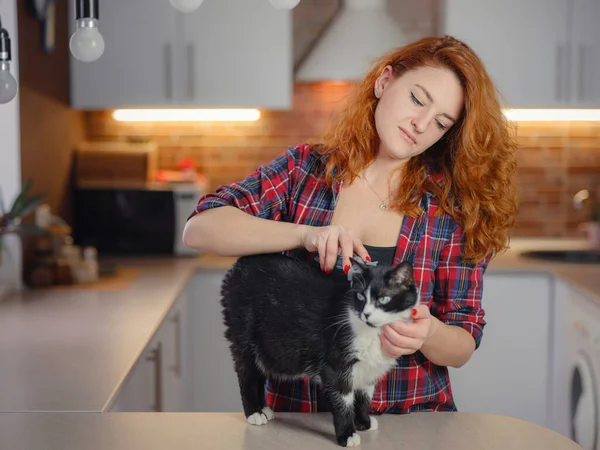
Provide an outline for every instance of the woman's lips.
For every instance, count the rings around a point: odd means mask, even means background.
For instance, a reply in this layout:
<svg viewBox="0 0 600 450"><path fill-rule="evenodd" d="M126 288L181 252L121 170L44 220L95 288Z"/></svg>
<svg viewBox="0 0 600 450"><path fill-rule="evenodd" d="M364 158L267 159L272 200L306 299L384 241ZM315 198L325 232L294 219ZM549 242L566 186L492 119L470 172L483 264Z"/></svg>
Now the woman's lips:
<svg viewBox="0 0 600 450"><path fill-rule="evenodd" d="M403 138L408 142L414 144L416 144L417 143L415 138L410 133L403 129L404 128L399 127L400 133Z"/></svg>

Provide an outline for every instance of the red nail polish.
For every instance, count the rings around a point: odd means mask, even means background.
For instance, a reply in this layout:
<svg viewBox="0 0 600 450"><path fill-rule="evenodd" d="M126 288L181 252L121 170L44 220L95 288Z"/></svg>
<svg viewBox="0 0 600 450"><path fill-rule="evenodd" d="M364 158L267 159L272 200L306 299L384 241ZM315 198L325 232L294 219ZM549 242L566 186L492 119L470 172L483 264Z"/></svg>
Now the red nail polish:
<svg viewBox="0 0 600 450"><path fill-rule="evenodd" d="M412 308L412 314L414 317L417 313L417 309L416 308Z"/></svg>
<svg viewBox="0 0 600 450"><path fill-rule="evenodd" d="M366 261L371 262L371 260L370 256L366 256L365 259Z"/></svg>
<svg viewBox="0 0 600 450"><path fill-rule="evenodd" d="M332 270L331 269L327 269L325 272L327 273L325 274L329 274L328 275L332 273Z"/></svg>
<svg viewBox="0 0 600 450"><path fill-rule="evenodd" d="M345 265L344 268L344 273L347 274L348 274L350 267L350 265Z"/></svg>

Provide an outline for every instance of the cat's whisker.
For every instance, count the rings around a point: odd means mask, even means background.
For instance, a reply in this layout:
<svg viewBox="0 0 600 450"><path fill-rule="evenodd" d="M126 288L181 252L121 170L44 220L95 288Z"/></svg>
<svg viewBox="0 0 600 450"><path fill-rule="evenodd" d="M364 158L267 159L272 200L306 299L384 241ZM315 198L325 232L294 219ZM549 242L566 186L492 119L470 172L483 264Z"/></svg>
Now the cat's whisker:
<svg viewBox="0 0 600 450"><path fill-rule="evenodd" d="M334 322L325 328L325 330L327 330L332 327L338 325L342 325L348 322L348 318L346 313L342 314L330 317L331 319L336 318L340 318L341 316L341 320Z"/></svg>
<svg viewBox="0 0 600 450"><path fill-rule="evenodd" d="M346 324L350 324L352 312L350 310L346 310L343 314L344 314L345 318L341 321L339 326L336 330L333 336L332 341L336 342L335 341L335 338L342 327L342 326Z"/></svg>
<svg viewBox="0 0 600 450"><path fill-rule="evenodd" d="M341 323L339 327L336 330L333 336L332 341L336 342L335 341L335 338L339 331L342 327L344 324L345 323Z"/></svg>

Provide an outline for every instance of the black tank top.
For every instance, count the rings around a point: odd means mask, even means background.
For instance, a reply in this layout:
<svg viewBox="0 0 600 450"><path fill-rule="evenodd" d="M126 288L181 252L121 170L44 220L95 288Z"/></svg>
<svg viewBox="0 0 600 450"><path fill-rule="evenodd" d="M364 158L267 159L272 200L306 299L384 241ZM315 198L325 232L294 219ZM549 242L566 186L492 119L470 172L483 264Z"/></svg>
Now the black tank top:
<svg viewBox="0 0 600 450"><path fill-rule="evenodd" d="M368 252L372 262L376 262L377 261L379 265L385 265L392 266L396 248L396 246L387 247L375 246L364 245L364 246Z"/></svg>

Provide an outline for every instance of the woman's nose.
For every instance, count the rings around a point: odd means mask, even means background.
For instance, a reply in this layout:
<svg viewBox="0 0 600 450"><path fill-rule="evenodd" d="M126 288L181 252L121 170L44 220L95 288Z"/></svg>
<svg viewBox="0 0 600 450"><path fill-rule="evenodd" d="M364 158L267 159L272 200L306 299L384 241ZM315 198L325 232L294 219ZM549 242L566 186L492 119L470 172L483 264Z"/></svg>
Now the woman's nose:
<svg viewBox="0 0 600 450"><path fill-rule="evenodd" d="M432 114L423 113L422 115L416 117L411 120L411 124L416 132L420 134L424 133L428 128L434 119L434 115Z"/></svg>

